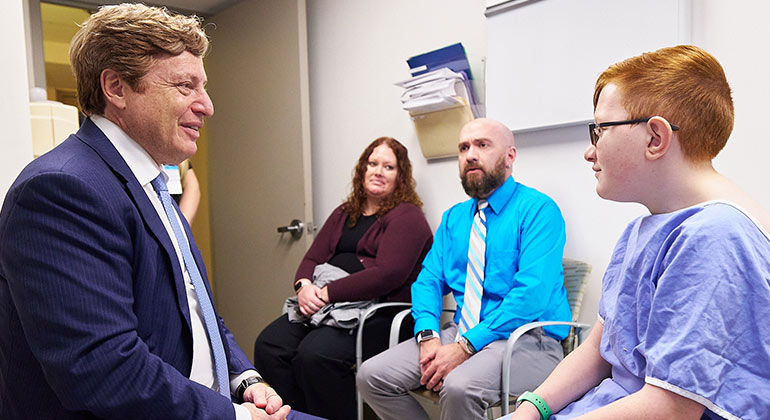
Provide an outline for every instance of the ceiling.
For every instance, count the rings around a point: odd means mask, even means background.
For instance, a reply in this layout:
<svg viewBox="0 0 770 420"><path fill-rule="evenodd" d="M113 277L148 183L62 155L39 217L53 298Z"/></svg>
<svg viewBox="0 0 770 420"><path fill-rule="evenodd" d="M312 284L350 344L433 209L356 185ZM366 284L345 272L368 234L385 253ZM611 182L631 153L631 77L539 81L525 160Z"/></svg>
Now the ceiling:
<svg viewBox="0 0 770 420"><path fill-rule="evenodd" d="M141 2L148 5L165 6L170 9L181 13L188 14L194 13L203 17L207 17L215 14L242 0L151 0ZM45 2L94 10L98 8L98 6L112 4L118 4L127 1L113 0L43 0Z"/></svg>

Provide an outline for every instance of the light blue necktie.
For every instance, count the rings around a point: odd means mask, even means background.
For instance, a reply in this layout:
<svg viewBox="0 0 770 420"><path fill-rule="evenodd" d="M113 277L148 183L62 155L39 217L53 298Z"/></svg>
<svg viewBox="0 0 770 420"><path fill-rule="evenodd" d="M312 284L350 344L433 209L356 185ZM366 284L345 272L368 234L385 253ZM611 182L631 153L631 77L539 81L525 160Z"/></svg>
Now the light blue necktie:
<svg viewBox="0 0 770 420"><path fill-rule="evenodd" d="M477 204L477 208L470 234L467 269L463 306L461 310L461 314L460 323L458 327L458 338L479 323L480 317L480 311L485 271L485 257L487 229L486 228L486 216L484 211L488 205L487 200L479 200Z"/></svg>
<svg viewBox="0 0 770 420"><path fill-rule="evenodd" d="M229 376L224 349L212 303L207 292L202 278L191 252L189 243L177 219L177 214L162 173L150 183L157 193L166 213L182 254L183 260L193 284L202 313L214 360L214 365L220 394L230 399L229 386Z"/></svg>

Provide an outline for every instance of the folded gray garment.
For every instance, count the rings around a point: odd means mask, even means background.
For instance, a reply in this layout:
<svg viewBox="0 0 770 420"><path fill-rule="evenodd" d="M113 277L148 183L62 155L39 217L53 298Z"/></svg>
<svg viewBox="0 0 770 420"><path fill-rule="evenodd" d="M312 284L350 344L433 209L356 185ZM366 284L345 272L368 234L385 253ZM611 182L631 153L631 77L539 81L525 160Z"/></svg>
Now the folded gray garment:
<svg viewBox="0 0 770 420"><path fill-rule="evenodd" d="M287 313L290 322L299 323L308 323L312 326L317 326L322 325L348 329L353 329L357 327L359 320L360 313L376 303L376 300L359 301L349 302L338 302L327 304L309 318L305 317L300 311L296 296L287 298L283 307L283 313ZM313 284L320 288L338 279L350 275L344 270L331 264L326 263L315 266L313 276Z"/></svg>

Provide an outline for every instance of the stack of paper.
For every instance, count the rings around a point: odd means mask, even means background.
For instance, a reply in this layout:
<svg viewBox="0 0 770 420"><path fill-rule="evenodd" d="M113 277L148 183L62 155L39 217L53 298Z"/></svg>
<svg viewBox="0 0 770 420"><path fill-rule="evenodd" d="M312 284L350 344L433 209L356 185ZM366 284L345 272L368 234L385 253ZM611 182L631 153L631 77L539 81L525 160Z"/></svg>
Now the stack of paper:
<svg viewBox="0 0 770 420"><path fill-rule="evenodd" d="M422 153L427 159L442 158L458 155L457 140L463 126L482 114L478 114L472 83L473 78L463 46L458 43L440 49L412 57L407 60L412 78L395 84L406 89L401 97L402 107L407 110L414 124Z"/></svg>
<svg viewBox="0 0 770 420"><path fill-rule="evenodd" d="M463 73L458 73L446 68L442 68L416 76L395 84L404 88L405 92L401 95L402 108L413 114L431 112L471 103L466 80Z"/></svg>

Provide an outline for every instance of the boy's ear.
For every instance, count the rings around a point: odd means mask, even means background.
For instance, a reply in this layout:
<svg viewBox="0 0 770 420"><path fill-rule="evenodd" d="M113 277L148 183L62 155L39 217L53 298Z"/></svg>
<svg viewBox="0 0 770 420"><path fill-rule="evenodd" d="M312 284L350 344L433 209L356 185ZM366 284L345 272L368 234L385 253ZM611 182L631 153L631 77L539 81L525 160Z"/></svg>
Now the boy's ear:
<svg viewBox="0 0 770 420"><path fill-rule="evenodd" d="M657 116L650 119L647 123L647 129L650 140L646 149L645 155L648 160L656 160L661 158L667 153L673 142L673 131L669 123L664 118Z"/></svg>

